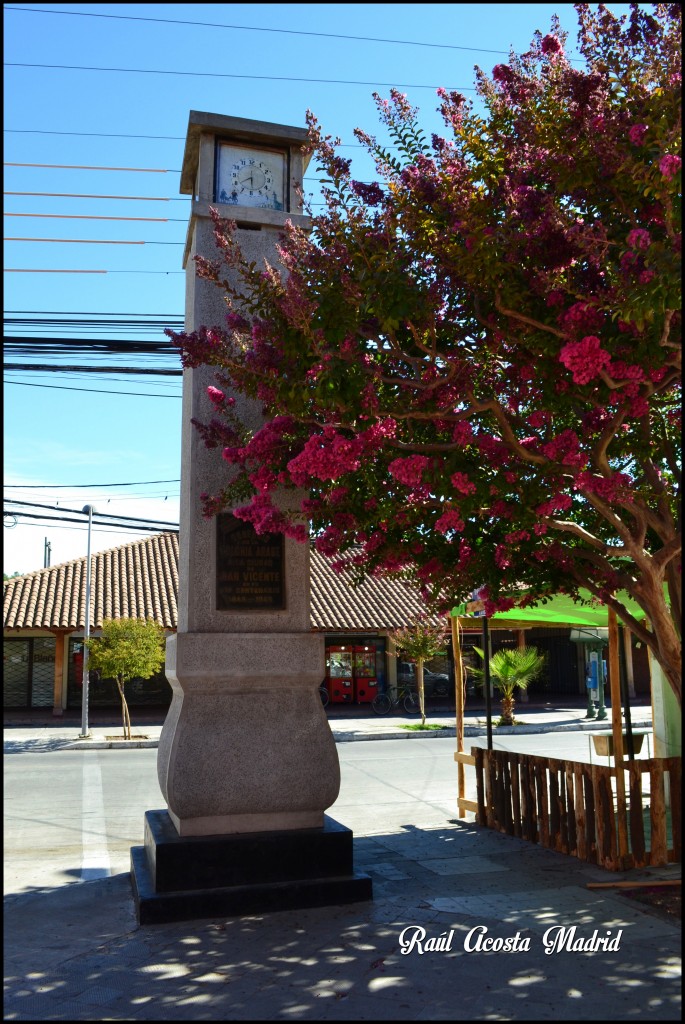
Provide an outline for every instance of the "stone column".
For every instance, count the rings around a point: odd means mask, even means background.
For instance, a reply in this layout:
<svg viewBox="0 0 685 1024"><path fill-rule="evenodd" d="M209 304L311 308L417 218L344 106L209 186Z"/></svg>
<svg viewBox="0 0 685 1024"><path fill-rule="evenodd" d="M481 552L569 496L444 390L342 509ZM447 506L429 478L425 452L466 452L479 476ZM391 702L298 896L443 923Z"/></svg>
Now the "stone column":
<svg viewBox="0 0 685 1024"><path fill-rule="evenodd" d="M229 481L231 469L215 450L207 450L191 419L207 422L213 414L206 387L216 383L214 368L185 369L183 385L178 633L167 640L166 673L174 693L158 750L158 778L169 812L148 812L146 826L147 863L133 850L134 887L141 921L205 915L204 911L242 912L264 906L265 885L281 885L279 899L282 906L306 906L371 898L370 879L353 874L351 833L324 815L339 793L340 773L336 748L317 689L325 675L324 638L310 631L309 546L278 535L257 536L252 527L229 514L207 520L201 514L201 492L216 493ZM194 255L217 257L209 208L214 205L215 157L218 139L238 139L242 145L287 149L291 179L301 181L305 167L300 149L307 133L301 129L191 112L180 190L193 194L186 249L186 330L223 325L226 308L220 289L196 277ZM238 222L237 241L247 259L278 266L277 244L286 219L306 221L297 212L295 189L289 184L285 211L215 204L222 214ZM195 871L205 849L207 860L200 896L185 901L145 891L159 886L161 849L173 849L175 887L183 886L184 863ZM234 395L240 420L254 429L261 424L258 405ZM321 841L338 850L323 857L337 871L338 881L321 877ZM215 871L217 837L224 837L220 855L226 862L237 859L239 870ZM293 850L292 863L278 866L278 850ZM253 865L276 858L266 871ZM245 836L254 836L259 847L246 846ZM213 888L213 900L207 900L207 885Z"/></svg>

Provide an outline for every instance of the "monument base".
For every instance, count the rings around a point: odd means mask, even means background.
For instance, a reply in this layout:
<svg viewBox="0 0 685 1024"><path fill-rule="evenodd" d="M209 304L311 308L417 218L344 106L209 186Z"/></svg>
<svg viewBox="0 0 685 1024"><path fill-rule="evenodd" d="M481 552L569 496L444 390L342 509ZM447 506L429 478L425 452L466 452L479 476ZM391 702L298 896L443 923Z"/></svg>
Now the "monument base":
<svg viewBox="0 0 685 1024"><path fill-rule="evenodd" d="M354 873L353 864L352 831L325 815L323 827L227 835L179 837L166 809L145 812L145 845L131 849L131 873L137 916L140 924L168 923L176 921L345 904L372 899L372 882L368 875Z"/></svg>

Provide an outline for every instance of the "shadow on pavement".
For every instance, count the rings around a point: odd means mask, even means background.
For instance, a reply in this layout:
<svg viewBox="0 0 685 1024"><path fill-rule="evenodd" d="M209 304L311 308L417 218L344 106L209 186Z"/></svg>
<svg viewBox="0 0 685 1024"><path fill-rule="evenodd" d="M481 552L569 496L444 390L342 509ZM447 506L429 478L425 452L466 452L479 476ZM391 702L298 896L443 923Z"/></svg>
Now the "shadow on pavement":
<svg viewBox="0 0 685 1024"><path fill-rule="evenodd" d="M680 1020L679 930L606 891L587 890L585 882L609 876L604 871L462 821L424 828L411 824L355 839L355 867L373 876L375 900L352 905L142 927L136 925L128 874L5 897L5 1020L625 1020L643 1016L659 1020ZM622 930L620 948L616 953L544 952L543 935L550 928L575 926L583 937ZM465 936L482 926L490 937L527 937L529 946L517 952L466 951ZM404 932L442 940L442 947L402 954L400 935Z"/></svg>

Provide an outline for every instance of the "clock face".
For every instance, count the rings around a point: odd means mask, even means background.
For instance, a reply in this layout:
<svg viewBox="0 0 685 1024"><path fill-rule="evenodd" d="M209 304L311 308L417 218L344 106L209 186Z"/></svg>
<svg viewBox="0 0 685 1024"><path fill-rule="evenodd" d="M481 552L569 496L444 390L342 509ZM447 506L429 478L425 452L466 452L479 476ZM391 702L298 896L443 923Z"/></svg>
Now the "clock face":
<svg viewBox="0 0 685 1024"><path fill-rule="evenodd" d="M275 150L261 149L221 142L218 149L218 167L216 197L217 202L238 206L279 210L285 210L286 153Z"/></svg>

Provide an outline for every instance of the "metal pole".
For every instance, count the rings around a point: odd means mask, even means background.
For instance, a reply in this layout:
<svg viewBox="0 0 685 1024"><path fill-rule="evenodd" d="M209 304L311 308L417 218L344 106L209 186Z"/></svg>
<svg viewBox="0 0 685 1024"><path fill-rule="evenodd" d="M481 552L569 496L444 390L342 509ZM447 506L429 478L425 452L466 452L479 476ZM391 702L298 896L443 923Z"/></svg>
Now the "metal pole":
<svg viewBox="0 0 685 1024"><path fill-rule="evenodd" d="M486 703L487 749L493 750L492 733L492 708L490 686L490 657L489 626L487 617L483 617L482 638L484 658L484 686Z"/></svg>
<svg viewBox="0 0 685 1024"><path fill-rule="evenodd" d="M89 684L88 653L88 642L90 634L90 615L91 603L90 599L91 585L91 539L92 515L95 510L93 506L87 504L82 511L88 515L87 557L86 562L86 588L85 611L84 643L82 688L82 729L78 739L91 739L88 720Z"/></svg>

